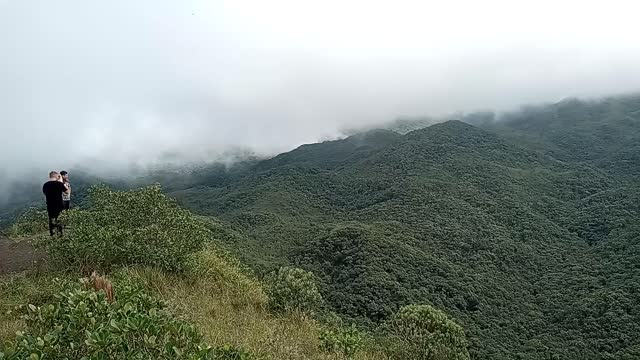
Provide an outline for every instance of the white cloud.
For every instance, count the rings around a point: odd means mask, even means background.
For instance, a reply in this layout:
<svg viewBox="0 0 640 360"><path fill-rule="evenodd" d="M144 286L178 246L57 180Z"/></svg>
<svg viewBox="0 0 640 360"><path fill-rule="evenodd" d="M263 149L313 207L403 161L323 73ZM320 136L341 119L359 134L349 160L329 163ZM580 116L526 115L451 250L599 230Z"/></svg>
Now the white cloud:
<svg viewBox="0 0 640 360"><path fill-rule="evenodd" d="M0 163L2 168L64 167L91 157L114 163L149 162L166 152L181 152L186 156L206 156L236 146L247 146L263 153L283 151L302 143L334 135L343 128L389 120L400 115L438 114L487 108L503 109L529 102L554 101L567 96L591 96L640 90L640 48L637 44L637 16L640 6L631 1L588 2L582 1L326 1L204 1L68 1L0 0Z"/></svg>

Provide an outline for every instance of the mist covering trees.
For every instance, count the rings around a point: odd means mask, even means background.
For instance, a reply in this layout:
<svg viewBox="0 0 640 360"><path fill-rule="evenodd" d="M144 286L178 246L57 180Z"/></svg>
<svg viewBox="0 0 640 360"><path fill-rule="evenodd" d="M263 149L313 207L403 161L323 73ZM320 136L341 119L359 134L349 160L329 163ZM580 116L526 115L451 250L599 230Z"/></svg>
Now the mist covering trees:
<svg viewBox="0 0 640 360"><path fill-rule="evenodd" d="M371 326L388 318L403 305L425 302L444 310L463 325L469 338L471 358L625 358L633 358L640 338L640 314L632 304L640 302L640 279L634 265L640 255L635 239L640 238L637 220L640 213L640 150L640 98L631 96L588 102L573 100L551 105L528 108L495 119L487 113L462 118L477 126L457 121L441 123L400 135L392 131L376 130L339 141L307 145L249 168L230 182L208 185L205 177L199 185L171 192L181 203L199 213L219 216L249 239L229 245L260 273L291 263L314 272L320 280L323 297L343 316Z"/></svg>
<svg viewBox="0 0 640 360"><path fill-rule="evenodd" d="M481 114L417 129L416 123L393 126L414 130L402 135L390 129L364 132L343 140L307 145L265 161L252 161L232 170L212 167L185 178L164 177L162 183L169 195L198 215L218 217L231 234L220 241L258 274L269 274L284 266L296 266L315 273L323 300L343 318L373 329L389 320L408 304L424 304L445 312L450 319L464 328L471 358L635 359L640 345L640 273L636 270L640 260L640 147L640 96L627 96L589 102L574 100L526 109L496 118L491 114ZM158 179L152 175L139 181L152 182Z"/></svg>

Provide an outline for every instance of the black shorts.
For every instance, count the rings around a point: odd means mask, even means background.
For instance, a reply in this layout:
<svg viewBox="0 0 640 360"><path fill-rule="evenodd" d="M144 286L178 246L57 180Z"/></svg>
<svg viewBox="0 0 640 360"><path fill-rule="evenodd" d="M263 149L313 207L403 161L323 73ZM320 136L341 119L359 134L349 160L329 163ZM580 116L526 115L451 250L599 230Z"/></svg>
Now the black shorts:
<svg viewBox="0 0 640 360"><path fill-rule="evenodd" d="M63 210L69 210L70 208L70 201L63 201Z"/></svg>
<svg viewBox="0 0 640 360"><path fill-rule="evenodd" d="M49 219L57 219L61 212L62 212L62 208L56 207L57 208L52 208L48 207L47 210Z"/></svg>

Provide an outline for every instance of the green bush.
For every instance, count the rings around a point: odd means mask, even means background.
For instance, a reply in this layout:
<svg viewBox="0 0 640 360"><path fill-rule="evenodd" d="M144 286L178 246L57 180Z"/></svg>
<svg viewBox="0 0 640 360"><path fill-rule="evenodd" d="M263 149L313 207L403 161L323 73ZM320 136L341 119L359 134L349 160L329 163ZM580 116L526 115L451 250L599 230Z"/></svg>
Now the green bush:
<svg viewBox="0 0 640 360"><path fill-rule="evenodd" d="M313 314L321 308L323 302L312 273L299 268L281 267L277 272L270 274L267 280L268 283L267 292L271 309L280 312L299 311Z"/></svg>
<svg viewBox="0 0 640 360"><path fill-rule="evenodd" d="M196 359L241 360L249 359L249 353L228 346L213 348L203 343L200 335L192 326L174 318L166 309L163 302L136 288L126 286L118 288L116 301L110 303L106 300L104 292L97 292L80 288L67 289L57 294L52 302L42 306L29 305L23 308L25 312L24 319L27 329L16 334L15 341L0 349L0 359L178 359Z"/></svg>
<svg viewBox="0 0 640 360"><path fill-rule="evenodd" d="M320 348L324 351L329 353L338 354L347 359L353 359L356 353L363 347L364 337L353 323L350 327L333 329L326 329L322 331L319 337L320 343Z"/></svg>
<svg viewBox="0 0 640 360"><path fill-rule="evenodd" d="M12 225L7 229L7 233L9 236L16 237L29 236L45 232L48 228L48 218L45 210L35 208L31 208L20 215Z"/></svg>
<svg viewBox="0 0 640 360"><path fill-rule="evenodd" d="M267 296L261 284L257 279L250 275L239 261L224 251L211 247L193 254L189 260L185 274L193 281L200 279L207 279L206 286L212 294L223 295L235 306L251 306L257 309L265 309L268 303Z"/></svg>
<svg viewBox="0 0 640 360"><path fill-rule="evenodd" d="M63 215L62 220L65 225L65 233L63 238L47 237L42 242L54 261L69 266L77 266L92 269L107 269L114 265L149 265L172 271L182 270L189 255L202 248L210 236L206 226L187 210L180 208L174 201L163 194L159 186L152 186L130 191L113 191L103 185L89 189L90 208L84 210L72 209Z"/></svg>
<svg viewBox="0 0 640 360"><path fill-rule="evenodd" d="M436 360L469 360L466 338L462 327L449 319L445 313L428 305L409 305L402 308L383 325L384 341L386 345L386 350L390 358L395 359Z"/></svg>

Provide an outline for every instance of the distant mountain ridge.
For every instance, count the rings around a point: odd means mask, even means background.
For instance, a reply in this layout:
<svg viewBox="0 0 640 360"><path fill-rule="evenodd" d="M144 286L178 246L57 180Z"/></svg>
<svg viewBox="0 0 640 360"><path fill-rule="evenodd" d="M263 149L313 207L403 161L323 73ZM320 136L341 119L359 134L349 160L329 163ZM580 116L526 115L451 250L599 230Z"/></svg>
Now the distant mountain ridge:
<svg viewBox="0 0 640 360"><path fill-rule="evenodd" d="M457 120L440 123L398 136L378 131L384 140L372 144L370 136L360 148L355 138L304 146L255 166L223 188L205 186L173 192L181 202L197 211L221 217L248 235L249 244L233 244L242 258L262 272L278 264L296 263L322 276L325 294L342 314L359 319L379 320L402 303L429 301L455 315L469 332L475 358L537 358L544 355L579 359L634 356L639 338L623 335L637 332L640 316L629 307L640 298L630 287L640 284L631 264L640 254L632 239L640 235L635 219L640 213L639 184L634 178L633 159L635 144L640 144L640 123L634 113L639 98L628 97L597 102L570 101L515 113L495 122L488 113L475 117L476 127ZM621 135L629 151L611 139ZM615 274L629 274L622 282ZM613 295L618 300L604 306ZM614 266L605 259L617 259ZM621 317L608 314L627 313Z"/></svg>
<svg viewBox="0 0 640 360"><path fill-rule="evenodd" d="M210 166L183 177L172 174L157 174L138 179L135 185L159 180L170 195L195 212L220 218L245 240L228 239L226 245L259 274L291 263L314 272L320 280L324 296L343 317L371 326L406 303L430 303L447 312L465 327L473 359L635 359L640 357L640 271L640 222L640 96L627 96L594 101L569 100L557 104L528 108L506 115L498 121L488 112L398 133L390 130L374 130L343 139L304 146L269 159L245 162L236 167Z"/></svg>

